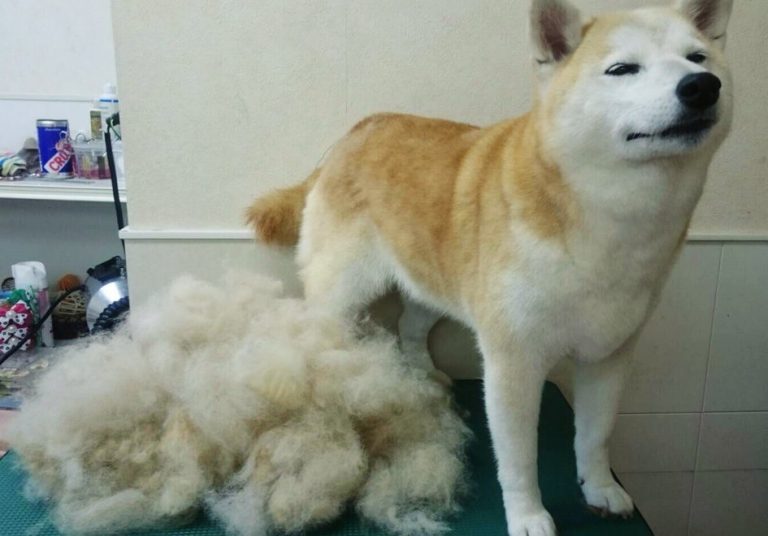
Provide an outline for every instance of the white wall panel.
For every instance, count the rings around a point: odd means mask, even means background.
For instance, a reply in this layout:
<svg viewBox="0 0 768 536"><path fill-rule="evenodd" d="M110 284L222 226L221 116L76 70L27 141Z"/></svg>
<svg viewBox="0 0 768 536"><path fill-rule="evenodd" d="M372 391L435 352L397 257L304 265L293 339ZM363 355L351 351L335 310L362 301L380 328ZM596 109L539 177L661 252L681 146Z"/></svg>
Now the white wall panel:
<svg viewBox="0 0 768 536"><path fill-rule="evenodd" d="M705 407L706 411L745 411L768 410L768 243L733 244L724 246L713 331L711 356L708 374Z"/></svg>
<svg viewBox="0 0 768 536"><path fill-rule="evenodd" d="M0 79L0 150L18 150L26 137L36 135L35 120L39 118L69 118L73 130L88 128L90 100L100 94L105 83L114 83L116 78L110 2L106 0L33 0L1 0L0 5L0 20L2 24L0 35L0 63L4 71ZM50 102L22 100L30 97L54 98ZM82 99L71 103L71 98Z"/></svg>

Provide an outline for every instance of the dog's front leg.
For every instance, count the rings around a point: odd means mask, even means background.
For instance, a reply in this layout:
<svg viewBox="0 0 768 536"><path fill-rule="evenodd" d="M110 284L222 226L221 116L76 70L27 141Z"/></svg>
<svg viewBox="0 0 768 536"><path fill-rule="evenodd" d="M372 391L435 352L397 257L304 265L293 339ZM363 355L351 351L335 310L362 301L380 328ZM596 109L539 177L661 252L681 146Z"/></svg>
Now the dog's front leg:
<svg viewBox="0 0 768 536"><path fill-rule="evenodd" d="M634 508L631 498L614 479L610 469L608 443L614 425L622 391L628 371L633 343L629 343L614 355L604 361L593 363L578 363L574 370L573 381L576 434L574 447L576 455L578 476L587 504L605 514L631 515Z"/></svg>
<svg viewBox="0 0 768 536"><path fill-rule="evenodd" d="M481 334L480 340L484 361L485 401L493 443L498 465L498 477L502 489L509 536L554 536L556 532L553 520L542 504L537 475L537 429L543 385L550 367L547 360L537 360L536 356L513 348L512 344L495 344L484 341Z"/></svg>

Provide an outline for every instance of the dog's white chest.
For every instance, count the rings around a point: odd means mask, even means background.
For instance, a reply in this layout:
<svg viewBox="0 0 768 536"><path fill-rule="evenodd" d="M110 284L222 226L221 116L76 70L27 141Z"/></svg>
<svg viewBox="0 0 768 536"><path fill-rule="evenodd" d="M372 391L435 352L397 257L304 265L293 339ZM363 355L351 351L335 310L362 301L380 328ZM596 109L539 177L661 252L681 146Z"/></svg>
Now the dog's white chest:
<svg viewBox="0 0 768 536"><path fill-rule="evenodd" d="M610 355L638 330L649 311L655 286L648 282L647 274L641 269L620 261L602 264L577 263L564 252L553 250L541 250L529 256L524 266L508 271L504 283L505 306L513 330L532 347L552 357L570 356L589 361L600 360Z"/></svg>

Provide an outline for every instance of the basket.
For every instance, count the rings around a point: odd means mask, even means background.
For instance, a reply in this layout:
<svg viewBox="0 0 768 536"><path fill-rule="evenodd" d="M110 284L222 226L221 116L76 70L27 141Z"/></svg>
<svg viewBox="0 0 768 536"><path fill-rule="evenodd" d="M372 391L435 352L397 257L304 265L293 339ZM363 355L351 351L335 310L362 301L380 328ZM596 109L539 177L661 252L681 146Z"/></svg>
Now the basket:
<svg viewBox="0 0 768 536"><path fill-rule="evenodd" d="M75 291L66 298L57 306L52 315L53 323L53 331L55 339L74 339L87 335L89 331L86 321L87 296L85 292L81 291Z"/></svg>

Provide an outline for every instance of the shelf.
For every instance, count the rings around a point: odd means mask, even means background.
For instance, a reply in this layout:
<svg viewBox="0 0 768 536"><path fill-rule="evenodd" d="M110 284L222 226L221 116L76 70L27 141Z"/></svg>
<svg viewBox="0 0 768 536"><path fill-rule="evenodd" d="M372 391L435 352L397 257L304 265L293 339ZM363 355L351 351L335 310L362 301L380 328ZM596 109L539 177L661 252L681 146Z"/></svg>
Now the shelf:
<svg viewBox="0 0 768 536"><path fill-rule="evenodd" d="M0 199L17 199L63 201L108 202L113 202L110 180L94 180L71 178L73 179L37 179L13 181L0 180ZM119 194L122 202L126 202L126 193L124 185L119 188Z"/></svg>
<svg viewBox="0 0 768 536"><path fill-rule="evenodd" d="M119 237L124 240L195 240L204 241L227 240L237 240L254 241L255 238L252 229L135 229L127 225L119 231Z"/></svg>

